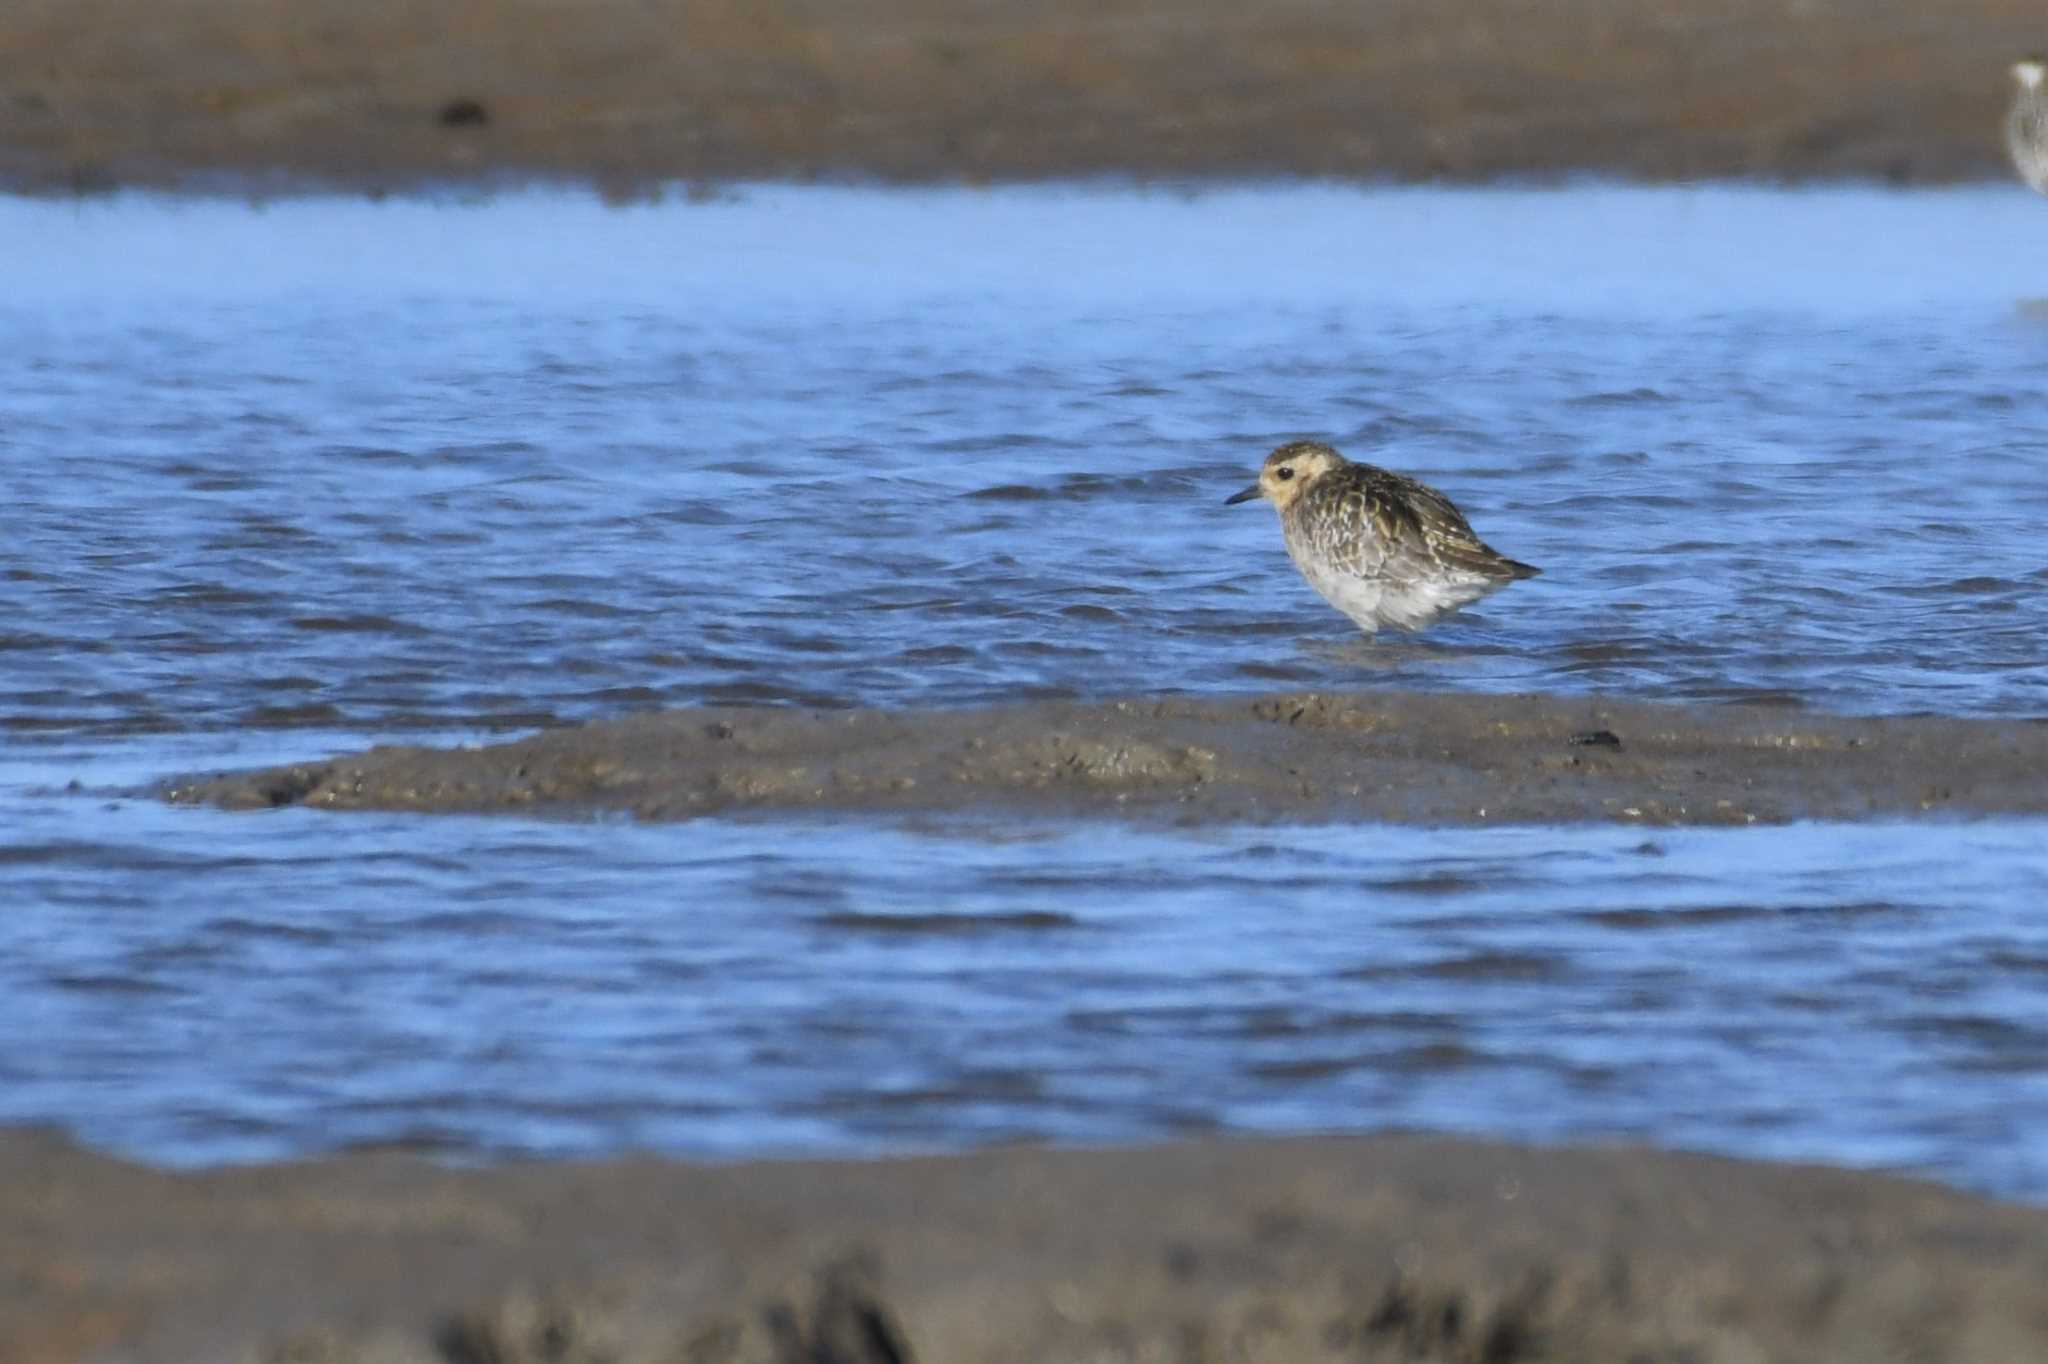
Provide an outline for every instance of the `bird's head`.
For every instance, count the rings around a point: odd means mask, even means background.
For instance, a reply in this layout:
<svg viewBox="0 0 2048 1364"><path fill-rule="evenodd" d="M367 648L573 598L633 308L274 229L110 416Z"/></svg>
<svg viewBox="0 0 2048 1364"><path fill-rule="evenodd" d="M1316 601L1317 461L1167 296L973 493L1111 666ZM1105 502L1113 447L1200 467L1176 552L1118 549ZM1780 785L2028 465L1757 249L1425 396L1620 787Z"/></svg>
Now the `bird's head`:
<svg viewBox="0 0 2048 1364"><path fill-rule="evenodd" d="M1316 441L1295 441L1280 446L1266 457L1256 482L1226 500L1227 506L1263 496L1283 512L1317 480L1347 462L1332 446Z"/></svg>

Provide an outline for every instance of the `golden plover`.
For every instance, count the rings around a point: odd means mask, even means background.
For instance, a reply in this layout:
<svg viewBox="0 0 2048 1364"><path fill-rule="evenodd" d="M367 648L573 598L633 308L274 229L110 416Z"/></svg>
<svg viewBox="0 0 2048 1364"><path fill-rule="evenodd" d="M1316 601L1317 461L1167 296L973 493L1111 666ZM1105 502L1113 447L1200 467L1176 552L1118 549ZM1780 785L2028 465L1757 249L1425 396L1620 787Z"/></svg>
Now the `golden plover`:
<svg viewBox="0 0 2048 1364"><path fill-rule="evenodd" d="M1444 495L1413 479L1369 464L1349 462L1330 445L1296 440L1268 454L1256 483L1226 500L1226 506L1264 496L1278 508L1288 553L1312 588L1369 634L1386 624L1413 631L1513 581L1538 574L1537 568L1502 556L1478 538L1463 515Z"/></svg>
<svg viewBox="0 0 2048 1364"><path fill-rule="evenodd" d="M2044 89L2044 76L2048 76L2048 58L2036 56L2016 62L2011 70L2019 87L2006 120L2006 142L2012 159L2022 178L2035 191L2048 194L2048 89Z"/></svg>

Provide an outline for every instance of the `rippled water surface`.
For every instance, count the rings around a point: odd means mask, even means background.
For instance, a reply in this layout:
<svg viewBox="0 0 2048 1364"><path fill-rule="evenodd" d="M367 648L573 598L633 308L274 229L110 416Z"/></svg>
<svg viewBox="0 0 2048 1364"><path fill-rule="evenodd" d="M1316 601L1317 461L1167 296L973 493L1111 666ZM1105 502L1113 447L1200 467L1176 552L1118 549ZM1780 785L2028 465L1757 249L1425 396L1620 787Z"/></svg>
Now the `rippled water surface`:
<svg viewBox="0 0 2048 1364"><path fill-rule="evenodd" d="M296 758L396 738L464 742L636 707L714 702L929 705L1028 697L1337 686L1572 690L1830 708L2034 716L2048 709L2048 322L2048 208L2020 191L1356 191L1303 187L1204 192L746 190L721 201L615 209L567 196L482 203L0 202L0 584L0 1035L0 1119L47 1119L150 1158L197 1162L400 1140L451 1152L844 1149L1408 1124L1550 1138L1587 1134L1918 1168L1999 1192L2048 1196L2048 863L2039 826L2014 823L1699 832L1131 829L992 823L710 822L678 827L171 811L117 792L178 771ZM1548 570L1426 635L1365 641L1298 582L1265 508L1221 506L1273 442L1306 433L1439 484L1498 548Z"/></svg>

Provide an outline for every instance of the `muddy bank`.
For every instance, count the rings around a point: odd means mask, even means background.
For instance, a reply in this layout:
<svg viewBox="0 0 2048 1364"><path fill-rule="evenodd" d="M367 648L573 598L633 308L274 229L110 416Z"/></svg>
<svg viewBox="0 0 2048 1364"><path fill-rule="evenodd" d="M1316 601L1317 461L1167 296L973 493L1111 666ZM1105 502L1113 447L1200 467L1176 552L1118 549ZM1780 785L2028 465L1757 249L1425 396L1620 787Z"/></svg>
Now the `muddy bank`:
<svg viewBox="0 0 2048 1364"><path fill-rule="evenodd" d="M1303 1L1251 8L1207 0L1028 0L1002 5L897 0L851 6L807 0L441 0L14 0L0 9L0 179L19 187L277 183L387 189L446 179L567 177L630 193L655 181L850 174L915 179L1303 174L1408 179L1583 171L1652 178L1857 176L1916 181L2006 175L1998 134L2010 60L2048 42L2038 0L1963 0L1937 7L1886 0L1751 0L1679 5L1623 0L1389 0L1362 7Z"/></svg>
<svg viewBox="0 0 2048 1364"><path fill-rule="evenodd" d="M302 1165L178 1175L108 1160L35 1133L0 1134L0 1355L14 1364L66 1364L77 1360L427 1364L689 1361L693 1364L1056 1364L1060 1361L1642 1361L1646 1364L2009 1361L2048 1357L2048 1215L1877 1175L1616 1149L1547 1151L1419 1137L1200 1143L1119 1152L1002 1151L947 1158L705 1167L650 1160L446 1170L399 1156L355 1156Z"/></svg>
<svg viewBox="0 0 2048 1364"><path fill-rule="evenodd" d="M917 812L981 808L1058 815L1122 814L1181 822L1363 819L1426 824L1613 821L1684 825L1916 814L2030 813L2048 810L2048 727L2024 721L1832 717L1761 708L1624 704L1588 698L1364 693L1027 704L975 710L877 711L710 708L635 715L491 746L447 749L393 745L323 762L179 781L166 790L170 800L245 809L301 805L330 809L572 814L617 811L656 821L743 810Z"/></svg>

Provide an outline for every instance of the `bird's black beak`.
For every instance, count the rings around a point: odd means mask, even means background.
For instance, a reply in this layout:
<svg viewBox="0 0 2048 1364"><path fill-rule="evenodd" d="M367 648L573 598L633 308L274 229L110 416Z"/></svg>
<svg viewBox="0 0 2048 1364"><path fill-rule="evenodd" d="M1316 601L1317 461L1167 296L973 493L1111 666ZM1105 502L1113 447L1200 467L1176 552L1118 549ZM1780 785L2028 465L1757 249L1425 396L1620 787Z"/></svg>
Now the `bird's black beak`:
<svg viewBox="0 0 2048 1364"><path fill-rule="evenodd" d="M1261 495L1261 488L1255 481L1252 485L1226 499L1224 505L1233 505L1257 498Z"/></svg>

